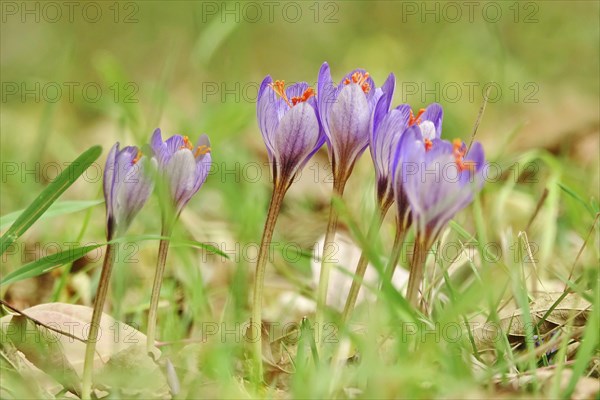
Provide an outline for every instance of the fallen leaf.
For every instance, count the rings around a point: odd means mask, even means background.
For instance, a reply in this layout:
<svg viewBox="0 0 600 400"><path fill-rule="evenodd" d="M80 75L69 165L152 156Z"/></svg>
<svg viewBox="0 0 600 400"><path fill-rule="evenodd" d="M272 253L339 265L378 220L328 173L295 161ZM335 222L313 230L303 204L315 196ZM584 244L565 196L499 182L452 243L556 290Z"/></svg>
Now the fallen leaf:
<svg viewBox="0 0 600 400"><path fill-rule="evenodd" d="M76 372L81 376L83 369L85 350L85 341L89 332L91 318L93 311L92 307L62 303L45 303L23 310L23 313L55 329L65 332L82 340L81 341L53 332L49 332L63 347L65 356ZM95 368L101 368L104 363L108 361L111 355L133 345L146 343L146 336L133 327L117 320L103 312L101 320L94 362ZM0 328L6 330L13 316L8 315L0 319Z"/></svg>
<svg viewBox="0 0 600 400"><path fill-rule="evenodd" d="M6 336L19 351L24 354L27 359L38 368L54 378L58 382L69 391L79 395L81 391L80 381L79 377L66 357L62 345L53 334L53 332L42 326L36 325L25 317L21 315L17 315L12 317L6 330Z"/></svg>
<svg viewBox="0 0 600 400"><path fill-rule="evenodd" d="M130 346L125 348L112 356L105 366L95 376L96 385L99 389L107 391L113 396L119 398L164 399L170 398L170 390L166 379L161 370L159 365L148 355L145 343Z"/></svg>

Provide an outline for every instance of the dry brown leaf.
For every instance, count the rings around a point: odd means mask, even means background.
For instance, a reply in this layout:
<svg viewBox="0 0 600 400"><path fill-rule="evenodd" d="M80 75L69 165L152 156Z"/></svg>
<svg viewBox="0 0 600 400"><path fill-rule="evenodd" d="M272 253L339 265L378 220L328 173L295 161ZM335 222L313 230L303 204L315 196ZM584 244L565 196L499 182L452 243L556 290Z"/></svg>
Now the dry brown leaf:
<svg viewBox="0 0 600 400"><path fill-rule="evenodd" d="M81 389L79 377L65 355L61 344L52 333L51 331L46 328L34 324L24 316L18 315L12 317L6 329L6 336L19 351L24 354L27 359L38 368L51 376L68 390L76 394L80 394Z"/></svg>
<svg viewBox="0 0 600 400"><path fill-rule="evenodd" d="M163 399L170 398L170 391L169 386L165 377L161 371L159 365L154 362L153 358L148 355L145 343L127 347L112 356L106 365L96 374L95 379L98 383L97 386L102 390L108 391L111 395L120 398Z"/></svg>
<svg viewBox="0 0 600 400"><path fill-rule="evenodd" d="M0 319L0 330L8 333L17 331L15 339L24 338L17 347L24 352L33 365L46 372L68 389L77 392L83 370L85 347L93 309L85 306L61 303L46 303L23 310L24 314L55 330L69 334L65 335L44 328L40 328L29 320L24 330L19 331L15 329L15 323L26 317L20 316L8 315ZM102 314L94 363L94 373L102 368L113 356L133 346L145 346L146 336L129 325L118 321L106 314ZM54 343L52 348L39 349L31 346L33 342L41 342L35 335L42 336L49 342ZM155 348L156 359L160 358L160 351ZM94 382L99 382L95 375Z"/></svg>
<svg viewBox="0 0 600 400"><path fill-rule="evenodd" d="M569 325L576 327L584 326L592 305L576 293L569 293L548 315L544 321L543 318L562 294L562 292L557 293L543 293L530 304L531 321L538 327L538 331L541 336L551 333L557 328ZM494 349L497 341L501 339L501 335L506 335L511 338L511 342L522 341L526 335L525 321L522 309L506 310L500 311L498 323L475 321L477 324L472 332L476 345L480 351Z"/></svg>

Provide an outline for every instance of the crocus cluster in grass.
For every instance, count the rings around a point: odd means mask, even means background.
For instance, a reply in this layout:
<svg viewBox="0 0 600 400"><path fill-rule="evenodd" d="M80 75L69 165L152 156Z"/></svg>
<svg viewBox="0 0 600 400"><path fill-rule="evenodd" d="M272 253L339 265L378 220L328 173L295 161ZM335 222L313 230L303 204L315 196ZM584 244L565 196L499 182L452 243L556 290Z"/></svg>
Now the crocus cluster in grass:
<svg viewBox="0 0 600 400"><path fill-rule="evenodd" d="M115 230L121 233L125 232L152 192L156 175L164 180L169 188L169 196L176 215L180 214L182 210L196 192L200 189L208 174L211 162L210 143L207 135L202 135L193 146L187 136L175 135L163 142L160 129L156 129L151 139L150 148L153 152L149 155L143 154L141 149L135 146L128 146L120 150L118 142L113 146L107 158L103 182L107 216L107 224L110 238Z"/></svg>
<svg viewBox="0 0 600 400"><path fill-rule="evenodd" d="M396 202L398 216L406 225L413 223L420 234L433 240L452 217L469 203L482 185L481 172L486 161L481 144L475 141L469 150L461 140L451 142L441 139L443 114L442 106L435 103L415 113L407 103L391 108L395 85L395 76L391 73L381 87L377 87L368 72L362 69L353 70L344 76L338 84L334 84L328 63L324 63L319 72L316 92L305 83L295 84L286 89L283 81L273 81L270 76L266 77L260 88L257 104L258 123L272 164L275 182L284 181L288 184L322 144L327 143L335 178L346 179L359 156L369 147L376 175L376 195L379 204ZM450 165L455 171L454 175L447 173Z"/></svg>
<svg viewBox="0 0 600 400"><path fill-rule="evenodd" d="M397 233L386 276L392 278L399 247L407 230L412 225L416 231L415 256L412 263L407 297L414 306L418 305L418 292L425 260L422 256L452 217L471 202L483 183L482 174L485 158L481 144L476 142L469 148L460 140L448 141L441 139L443 111L439 104L433 104L415 113L407 103L392 108L396 79L391 73L380 88L365 69L353 69L335 85L328 63L323 63L318 74L316 90L303 81L286 87L284 81L266 77L260 87L257 100L257 118L270 162L274 187L257 260L251 323L261 324L262 295L268 250L284 196L297 175L315 153L326 143L334 176L333 195L342 198L345 186L358 158L369 147L375 169L379 227L390 205L396 203ZM120 149L118 143L114 145L108 156L104 178L108 239L124 233L153 190L156 178L161 189L162 233L148 319L147 347L149 352L154 344L158 304L172 226L186 205L206 180L211 164L211 149L208 137L204 134L193 144L187 136L174 135L164 141L160 129L156 129L147 148L150 154L146 155L137 147L131 146ZM342 317L345 322L354 306L368 260L363 253L360 258ZM317 294L317 323L322 322L327 295L330 265L323 261ZM95 304L93 321L98 322L112 268L112 259L106 257L98 298ZM338 215L332 205L324 242L323 260L327 257L324 250L335 240ZM86 352L85 398L89 397L91 360L95 346L89 341ZM254 344L256 381L262 380L261 342ZM369 237L377 232L378 225L374 223L369 232ZM450 165L455 175L447 174ZM96 330L89 336L95 340Z"/></svg>
<svg viewBox="0 0 600 400"><path fill-rule="evenodd" d="M378 211L367 237L372 240L391 205L396 204L396 237L386 273L387 278L392 278L400 247L411 224L415 228L420 254L434 242L441 231L454 215L472 201L474 195L482 186L481 172L485 162L482 146L476 141L469 150L458 138L451 142L441 139L443 114L442 106L434 103L415 113L407 103L392 108L396 79L391 73L381 87L377 87L369 72L363 69L354 69L343 76L339 83L334 83L329 65L324 62L318 74L316 91L304 82L285 88L285 82L267 76L260 87L257 105L257 118L272 166L274 189L263 240L270 241L283 197L297 174L322 145L326 142L333 173L333 196L342 198L345 186L358 158L369 147L375 170ZM326 252L335 240L338 215L332 204L324 242L317 294L317 324L322 321L326 301L331 265L325 262L328 257ZM356 268L356 277L348 296L342 319L346 320L355 304L367 264L367 257L363 252ZM260 303L265 260L259 253L255 291L255 303ZM425 258L415 258L411 266L412 277L420 281ZM418 284L413 279L408 294L415 305ZM260 320L260 304L254 304L253 319ZM262 243L261 250L266 251L268 244ZM450 166L454 171L454 175L448 174Z"/></svg>

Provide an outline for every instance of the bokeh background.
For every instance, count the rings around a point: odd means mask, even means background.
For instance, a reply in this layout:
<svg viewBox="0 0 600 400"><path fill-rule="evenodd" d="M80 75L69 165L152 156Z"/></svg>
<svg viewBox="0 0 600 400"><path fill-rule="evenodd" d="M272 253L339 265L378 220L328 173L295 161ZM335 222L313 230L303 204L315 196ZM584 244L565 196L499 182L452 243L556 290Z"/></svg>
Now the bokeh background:
<svg viewBox="0 0 600 400"><path fill-rule="evenodd" d="M175 236L215 243L232 258L228 260L176 245L171 253L163 294L161 338L174 340L191 336L196 321L211 310L213 317L229 307L245 319L256 246L260 238L271 187L265 151L255 117L255 98L260 81L268 74L279 80L315 82L320 65L328 60L336 81L352 68L365 67L380 85L391 71L398 80L394 103L409 102L415 110L435 100L444 106L444 137L470 139L487 87L491 96L477 133L491 161L496 162L500 172L483 190L481 205L490 240L498 240L503 232L524 230L545 188L550 191L528 236L539 245L540 266L550 278L553 270L569 267L592 222L599 186L599 3L594 1L494 2L461 3L384 1L232 2L145 1L141 2L76 2L72 7L59 2L2 2L1 49L2 96L0 130L2 171L0 216L26 207L62 167L92 145L101 144L105 151L95 167L62 196L62 200L102 200L100 175L107 152L114 142L142 145L159 126L165 134L210 135L215 169L200 192L188 205ZM322 149L287 196L274 241L297 244L301 252L296 263L276 252L266 290L289 290L311 292L310 255L314 244L324 232L330 192L326 149ZM104 241L104 208L101 204L79 212L40 221L19 241L19 247L2 259L2 273L57 250L44 244L86 243ZM91 304L91 293L98 276L101 256L97 254L41 277L0 288L1 295L20 308L53 300ZM108 309L117 318L144 325L155 259L156 241L136 243L116 268ZM367 151L358 164L345 193L351 215L366 226L373 212L373 168ZM157 202L153 197L130 229L132 234L158 234L160 225ZM394 227L391 218L381 232L381 246L390 247ZM279 319L277 305L267 295L267 316ZM583 255L581 265L593 265L597 260L592 249ZM467 227L473 226L470 212L463 212L456 218Z"/></svg>

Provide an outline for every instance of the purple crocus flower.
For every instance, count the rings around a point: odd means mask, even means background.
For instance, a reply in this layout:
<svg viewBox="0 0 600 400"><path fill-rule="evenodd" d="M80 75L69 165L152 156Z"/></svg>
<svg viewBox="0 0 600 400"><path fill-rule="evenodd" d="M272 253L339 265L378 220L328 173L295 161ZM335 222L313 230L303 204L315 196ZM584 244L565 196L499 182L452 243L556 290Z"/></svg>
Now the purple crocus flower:
<svg viewBox="0 0 600 400"><path fill-rule="evenodd" d="M324 63L319 71L317 101L320 118L327 138L334 175L334 179L345 181L349 176L356 161L369 144L371 119L376 105L382 94L382 89L376 87L368 72L362 69L356 69L347 74L336 87L333 82L328 64ZM392 74L386 82L388 92L393 89L395 82Z"/></svg>
<svg viewBox="0 0 600 400"><path fill-rule="evenodd" d="M152 170L156 169L156 161L143 156L139 148L134 146L128 146L120 150L118 141L111 149L108 155L104 172L103 185L107 216L108 237L112 238L115 232L124 232L129 226L136 214L140 211L153 189Z"/></svg>
<svg viewBox="0 0 600 400"><path fill-rule="evenodd" d="M162 140L161 129L156 129L151 140L151 146L158 163L159 172L168 184L170 197L175 208L176 215L180 214L183 208L200 188L205 181L211 166L210 142L207 135L201 135L194 147L187 136L174 135L165 141Z"/></svg>
<svg viewBox="0 0 600 400"><path fill-rule="evenodd" d="M318 117L313 89L304 82L294 84L285 89L285 82L278 80L274 82L268 75L263 81L258 92L257 105L257 117L260 129L266 146L271 167L272 176L275 186L282 185L287 189L296 175L325 142L325 138Z"/></svg>
<svg viewBox="0 0 600 400"><path fill-rule="evenodd" d="M430 147L426 145L427 141L417 129L412 128L406 131L398 147L396 162L397 173L395 177L397 184L401 186L410 206L412 220L417 230L417 237L429 244L436 239L443 228L456 213L468 205L473 199L476 192L481 189L484 181L482 172L485 164L484 150L478 141L473 144L468 153L465 143L456 138L452 143L436 138L432 139Z"/></svg>
<svg viewBox="0 0 600 400"><path fill-rule="evenodd" d="M410 222L407 218L408 204L402 188L401 182L394 180L395 167L399 162L402 166L402 161L405 151L398 151L405 147L410 153L414 140L404 141L399 150L399 144L404 133L408 130L412 131L427 151L431 149L434 140L440 138L443 115L443 110L440 104L433 103L425 109L420 109L415 117L409 104L402 104L393 109L389 110L393 94L393 86L386 81L383 87L383 93L376 106L373 117L373 121L371 129L370 148L376 172L377 188L377 196L380 204L390 204L395 200L398 210L397 215L402 226L407 227Z"/></svg>

